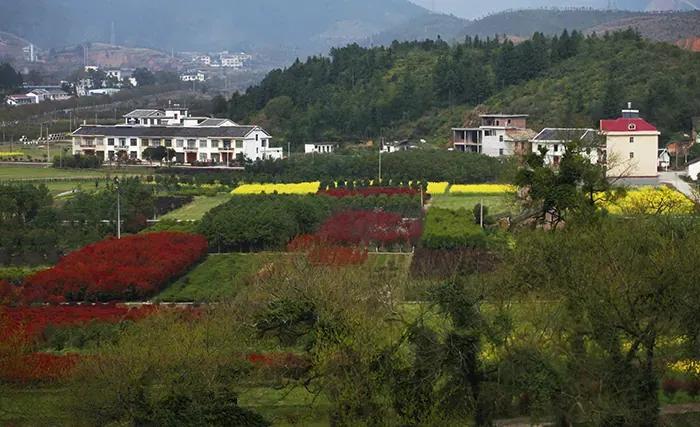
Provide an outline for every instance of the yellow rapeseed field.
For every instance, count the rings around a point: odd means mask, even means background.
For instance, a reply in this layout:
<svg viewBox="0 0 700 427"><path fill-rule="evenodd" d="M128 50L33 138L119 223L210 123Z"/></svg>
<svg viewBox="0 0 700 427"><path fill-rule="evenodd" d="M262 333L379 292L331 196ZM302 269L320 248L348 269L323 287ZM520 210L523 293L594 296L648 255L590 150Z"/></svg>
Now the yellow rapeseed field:
<svg viewBox="0 0 700 427"><path fill-rule="evenodd" d="M285 184L243 184L234 189L231 194L236 195L270 194L296 194L300 195L309 194L314 194L318 192L320 186L320 182L308 182Z"/></svg>
<svg viewBox="0 0 700 427"><path fill-rule="evenodd" d="M511 192L515 192L517 187L507 184L453 184L450 188L450 194L499 194Z"/></svg>
<svg viewBox="0 0 700 427"><path fill-rule="evenodd" d="M674 214L678 215L694 213L695 208L695 204L683 194L673 189L665 187L643 187L628 191L625 196L616 200L600 202L600 206L604 208L613 214L634 215Z"/></svg>
<svg viewBox="0 0 700 427"><path fill-rule="evenodd" d="M24 155L24 153L20 152L0 152L0 157L19 157Z"/></svg>
<svg viewBox="0 0 700 427"><path fill-rule="evenodd" d="M700 373L700 361L694 360L681 360L668 364L668 368L673 372L680 373L685 373L699 375Z"/></svg>
<svg viewBox="0 0 700 427"><path fill-rule="evenodd" d="M427 193L430 194L444 194L449 186L449 182L429 182L427 186Z"/></svg>

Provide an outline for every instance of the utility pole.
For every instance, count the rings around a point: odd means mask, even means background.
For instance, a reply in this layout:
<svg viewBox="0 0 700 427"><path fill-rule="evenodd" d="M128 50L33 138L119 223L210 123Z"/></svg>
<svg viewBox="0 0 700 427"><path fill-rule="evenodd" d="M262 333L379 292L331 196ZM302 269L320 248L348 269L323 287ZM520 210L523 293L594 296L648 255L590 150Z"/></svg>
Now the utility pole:
<svg viewBox="0 0 700 427"><path fill-rule="evenodd" d="M288 143L288 158L291 159L291 144L289 140Z"/></svg>
<svg viewBox="0 0 700 427"><path fill-rule="evenodd" d="M120 192L119 179L118 177L114 179L116 191L117 193L117 238L121 240L121 215L120 196Z"/></svg>
<svg viewBox="0 0 700 427"><path fill-rule="evenodd" d="M381 185L382 177L382 152L384 141L383 137L381 137L379 147L379 154L378 171L378 175L379 185Z"/></svg>
<svg viewBox="0 0 700 427"><path fill-rule="evenodd" d="M46 126L46 136L47 156L47 162L51 162L50 150L49 131L49 123L47 123Z"/></svg>
<svg viewBox="0 0 700 427"><path fill-rule="evenodd" d="M484 229L484 218L483 220L484 214L484 212L483 197L480 201L480 228Z"/></svg>

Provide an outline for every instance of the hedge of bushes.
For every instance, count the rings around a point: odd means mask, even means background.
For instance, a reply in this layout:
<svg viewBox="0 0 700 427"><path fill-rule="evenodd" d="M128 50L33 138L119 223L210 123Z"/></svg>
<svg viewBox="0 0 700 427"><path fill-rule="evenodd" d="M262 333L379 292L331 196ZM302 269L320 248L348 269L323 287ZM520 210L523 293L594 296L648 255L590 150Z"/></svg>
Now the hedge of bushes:
<svg viewBox="0 0 700 427"><path fill-rule="evenodd" d="M322 195L247 195L249 196L234 197L228 202L213 209L205 215L198 227L198 231L208 238L211 249L215 251L233 251L276 250L283 249L288 242L296 236L302 234L313 234L325 220L335 213L346 211L364 211L381 210L398 214L404 218L416 218L421 216L422 210L419 197L407 195L387 196L357 196L338 198Z"/></svg>
<svg viewBox="0 0 700 427"><path fill-rule="evenodd" d="M435 208L431 208L428 212L425 223L423 236L421 241L423 247L431 249L483 248L487 247L488 241L487 235L475 221L472 212L465 209L453 210Z"/></svg>

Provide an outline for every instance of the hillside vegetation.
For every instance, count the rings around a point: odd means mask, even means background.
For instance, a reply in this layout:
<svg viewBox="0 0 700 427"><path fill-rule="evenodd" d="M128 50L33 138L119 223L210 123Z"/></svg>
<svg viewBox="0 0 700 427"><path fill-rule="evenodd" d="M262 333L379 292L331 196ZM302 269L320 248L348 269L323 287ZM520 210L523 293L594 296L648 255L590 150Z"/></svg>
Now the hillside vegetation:
<svg viewBox="0 0 700 427"><path fill-rule="evenodd" d="M300 143L323 140L354 141L379 138L426 138L431 142L447 142L450 127L466 123L471 109L482 104L480 111L529 113L533 126L597 126L598 119L615 116L628 100L643 109L644 116L659 126L665 134L690 130L690 118L700 112L700 98L694 95L700 90L700 56L666 44L645 41L635 32L627 31L608 36L583 36L576 31L549 38L537 33L532 39L516 45L508 41L474 38L452 46L442 41L395 43L388 47L364 48L354 45L332 50L329 57L313 57L304 62L297 61L287 69L272 71L259 85L249 88L244 95L234 94L226 106L228 115L235 120L259 123L273 133L280 142Z"/></svg>

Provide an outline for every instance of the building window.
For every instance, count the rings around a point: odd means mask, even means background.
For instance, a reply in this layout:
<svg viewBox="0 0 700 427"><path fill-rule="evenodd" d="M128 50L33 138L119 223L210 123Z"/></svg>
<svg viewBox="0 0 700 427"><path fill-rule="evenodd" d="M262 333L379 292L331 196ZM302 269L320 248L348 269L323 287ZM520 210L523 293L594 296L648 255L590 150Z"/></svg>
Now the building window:
<svg viewBox="0 0 700 427"><path fill-rule="evenodd" d="M187 148L190 149L196 149L196 140L192 139L188 139L187 142Z"/></svg>
<svg viewBox="0 0 700 427"><path fill-rule="evenodd" d="M633 137L632 135L629 139L630 144L631 143L634 143L635 141L634 135Z"/></svg>
<svg viewBox="0 0 700 427"><path fill-rule="evenodd" d="M120 147L126 147L126 138L121 138L120 137L119 142Z"/></svg>
<svg viewBox="0 0 700 427"><path fill-rule="evenodd" d="M241 140L236 140L235 143L235 148L240 149L244 148L243 147L243 141Z"/></svg>
<svg viewBox="0 0 700 427"><path fill-rule="evenodd" d="M130 144L132 147L136 147L138 144L137 139L135 138L131 138L130 140Z"/></svg>
<svg viewBox="0 0 700 427"><path fill-rule="evenodd" d="M206 162L207 160L207 154L205 153L200 153L199 156L199 160L202 162Z"/></svg>
<svg viewBox="0 0 700 427"><path fill-rule="evenodd" d="M109 146L114 146L115 140L114 138L109 138L108 137L107 142Z"/></svg>
<svg viewBox="0 0 700 427"><path fill-rule="evenodd" d="M259 141L259 134L256 134L256 141Z"/></svg>
<svg viewBox="0 0 700 427"><path fill-rule="evenodd" d="M499 137L499 142L504 142L504 137L505 136L501 135Z"/></svg>
<svg viewBox="0 0 700 427"><path fill-rule="evenodd" d="M170 148L172 147L172 140L170 139L166 139L164 145L165 143L165 147Z"/></svg>
<svg viewBox="0 0 700 427"><path fill-rule="evenodd" d="M559 145L557 144L555 144L553 148L554 153L555 152L558 152L559 150Z"/></svg>
<svg viewBox="0 0 700 427"><path fill-rule="evenodd" d="M634 152L630 152L629 157L631 159L635 158L634 157Z"/></svg>
<svg viewBox="0 0 700 427"><path fill-rule="evenodd" d="M207 148L207 141L205 140L200 140L199 145L200 148Z"/></svg>
<svg viewBox="0 0 700 427"><path fill-rule="evenodd" d="M504 149L499 149L499 156L503 156L504 154Z"/></svg>
<svg viewBox="0 0 700 427"><path fill-rule="evenodd" d="M231 149L231 141L229 140L223 140L223 148L229 150L227 149Z"/></svg>
<svg viewBox="0 0 700 427"><path fill-rule="evenodd" d="M180 139L177 139L176 142L176 147L179 148L183 148L184 144L184 140Z"/></svg>

